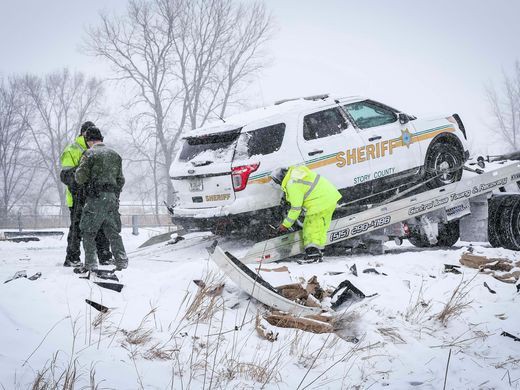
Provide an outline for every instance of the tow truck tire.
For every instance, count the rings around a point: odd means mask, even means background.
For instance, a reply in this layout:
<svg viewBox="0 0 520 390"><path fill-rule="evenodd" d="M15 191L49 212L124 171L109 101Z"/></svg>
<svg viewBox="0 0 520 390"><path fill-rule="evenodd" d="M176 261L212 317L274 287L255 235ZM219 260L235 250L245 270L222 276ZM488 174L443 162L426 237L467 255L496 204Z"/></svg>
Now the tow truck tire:
<svg viewBox="0 0 520 390"><path fill-rule="evenodd" d="M501 206L502 212L499 218L494 221L499 224L497 229L501 240L502 246L507 249L518 251L520 250L520 195L509 195Z"/></svg>
<svg viewBox="0 0 520 390"><path fill-rule="evenodd" d="M436 142L429 150L425 160L426 178L428 180L435 176L435 178L427 182L426 186L431 189L437 188L442 186L460 181L463 171L464 157L464 153L462 149L454 144L446 142ZM444 167L447 167L447 173L439 175L442 171Z"/></svg>
<svg viewBox="0 0 520 390"><path fill-rule="evenodd" d="M501 230L500 225L501 217L504 210L502 206L504 202L507 198L507 196L498 196L490 199L488 203L488 240L492 247L498 248L499 247L504 247L502 236L500 233Z"/></svg>
<svg viewBox="0 0 520 390"><path fill-rule="evenodd" d="M439 223L438 228L438 235L437 240L439 241L435 244L431 244L428 239L425 235L420 233L420 230L412 228L408 239L410 243L415 246L423 248L430 247L450 247L454 245L458 240L460 236L459 220L451 221L443 224Z"/></svg>

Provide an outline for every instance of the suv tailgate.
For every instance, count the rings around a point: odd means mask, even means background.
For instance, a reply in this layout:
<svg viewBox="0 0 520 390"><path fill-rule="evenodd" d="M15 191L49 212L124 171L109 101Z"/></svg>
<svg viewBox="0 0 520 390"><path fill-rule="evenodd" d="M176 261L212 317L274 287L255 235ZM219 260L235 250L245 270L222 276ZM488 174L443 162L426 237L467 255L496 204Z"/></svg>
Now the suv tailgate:
<svg viewBox="0 0 520 390"><path fill-rule="evenodd" d="M236 130L186 138L177 158L170 170L171 179L178 198L177 205L182 208L205 208L222 206L230 204L235 200L235 194L233 188L231 174L231 165L240 129Z"/></svg>

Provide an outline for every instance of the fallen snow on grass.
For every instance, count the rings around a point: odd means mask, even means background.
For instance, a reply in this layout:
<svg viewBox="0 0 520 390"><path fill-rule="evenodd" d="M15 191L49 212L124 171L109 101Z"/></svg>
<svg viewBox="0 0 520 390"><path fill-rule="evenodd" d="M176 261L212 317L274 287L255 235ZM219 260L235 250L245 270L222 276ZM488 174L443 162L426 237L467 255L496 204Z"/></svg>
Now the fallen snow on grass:
<svg viewBox="0 0 520 390"><path fill-rule="evenodd" d="M317 275L321 285L334 287L347 278L366 295L377 294L349 307L342 307L338 315L338 332L331 334L310 334L298 330L266 327L279 335L274 342L260 338L255 328L257 314L266 311L259 303L252 301L219 271L209 258L206 249L212 242L210 234L199 234L173 245L159 244L141 250L136 247L149 237L145 232L135 238L125 231L124 241L130 254L130 268L117 274L125 287L120 293L104 289L73 274L71 269L62 267L66 240L47 237L38 242L20 243L0 242L0 388L13 389L58 384L75 383L77 388L99 384L100 388L129 389L267 388L286 389L390 388L439 389L447 382L446 388L520 388L520 343L500 335L504 331L520 336L519 294L513 284L507 284L469 268L460 267L462 274L444 273L444 264L456 264L467 246L460 244L450 249L422 250L409 246L397 247L390 244L386 255L330 257L320 264L300 265L293 262L274 264L287 266L290 274L262 273L274 285L287 283L288 274L293 282ZM519 253L474 245L476 254L520 260ZM22 278L3 284L19 270L26 270L29 277L39 271L43 275L35 281ZM85 303L85 298L110 308L104 315ZM361 272L367 268L374 268L387 276ZM204 295L193 280L204 281ZM359 276L352 275L349 269L355 263ZM485 281L497 294L492 294L482 285ZM349 336L358 337L359 343L347 342Z"/></svg>

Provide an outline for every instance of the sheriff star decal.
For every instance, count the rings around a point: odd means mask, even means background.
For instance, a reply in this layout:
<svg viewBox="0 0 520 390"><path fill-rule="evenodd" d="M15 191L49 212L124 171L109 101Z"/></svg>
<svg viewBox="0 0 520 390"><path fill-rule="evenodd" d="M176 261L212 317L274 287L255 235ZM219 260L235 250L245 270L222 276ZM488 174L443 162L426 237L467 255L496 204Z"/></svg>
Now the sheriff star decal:
<svg viewBox="0 0 520 390"><path fill-rule="evenodd" d="M407 127L405 130L401 130L402 136L401 134L402 143L408 147L409 147L412 142L412 135L409 131Z"/></svg>

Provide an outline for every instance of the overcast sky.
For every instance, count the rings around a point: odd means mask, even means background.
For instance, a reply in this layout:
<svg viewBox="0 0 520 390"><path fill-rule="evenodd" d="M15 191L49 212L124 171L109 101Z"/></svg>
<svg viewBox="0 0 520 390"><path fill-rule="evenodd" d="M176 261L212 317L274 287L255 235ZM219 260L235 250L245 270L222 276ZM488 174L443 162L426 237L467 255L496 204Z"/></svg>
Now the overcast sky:
<svg viewBox="0 0 520 390"><path fill-rule="evenodd" d="M270 46L271 65L256 78L250 89L257 100L251 105L268 104L281 98L329 92L341 95L361 95L371 97L415 115L446 114L459 112L470 134L481 134L474 143L474 148L488 153L489 138L484 137L488 114L484 91L484 83L499 79L502 69L510 70L515 60L520 58L520 0L475 1L465 0L441 0L431 1L409 0L379 1L317 0L265 0L279 27ZM106 68L78 51L86 25L96 23L100 9L124 11L126 0L0 0L0 74L32 72L43 74L65 66L102 76Z"/></svg>

